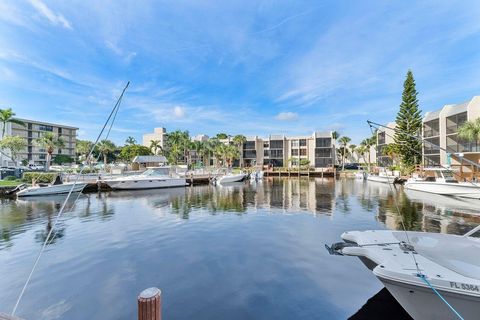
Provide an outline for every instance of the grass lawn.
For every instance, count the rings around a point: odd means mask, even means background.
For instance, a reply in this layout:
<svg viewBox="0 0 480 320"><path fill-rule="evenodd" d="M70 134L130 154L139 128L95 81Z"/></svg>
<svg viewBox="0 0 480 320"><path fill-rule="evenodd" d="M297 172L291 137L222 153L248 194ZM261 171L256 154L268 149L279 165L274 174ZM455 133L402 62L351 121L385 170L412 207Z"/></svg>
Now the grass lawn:
<svg viewBox="0 0 480 320"><path fill-rule="evenodd" d="M20 185L23 182L15 181L10 181L4 180L0 180L0 187L8 187Z"/></svg>

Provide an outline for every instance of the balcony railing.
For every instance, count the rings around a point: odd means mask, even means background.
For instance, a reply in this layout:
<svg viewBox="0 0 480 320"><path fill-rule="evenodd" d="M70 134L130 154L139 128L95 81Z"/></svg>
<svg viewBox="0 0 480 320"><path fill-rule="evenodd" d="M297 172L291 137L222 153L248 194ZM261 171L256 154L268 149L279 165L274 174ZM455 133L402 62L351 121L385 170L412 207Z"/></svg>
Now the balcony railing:
<svg viewBox="0 0 480 320"><path fill-rule="evenodd" d="M447 126L446 129L446 134L450 134L455 133L458 131L458 125L449 125L451 126Z"/></svg>
<svg viewBox="0 0 480 320"><path fill-rule="evenodd" d="M480 152L480 142L478 145L474 142L469 142L465 143L453 144L447 145L447 152L451 153L462 152Z"/></svg>

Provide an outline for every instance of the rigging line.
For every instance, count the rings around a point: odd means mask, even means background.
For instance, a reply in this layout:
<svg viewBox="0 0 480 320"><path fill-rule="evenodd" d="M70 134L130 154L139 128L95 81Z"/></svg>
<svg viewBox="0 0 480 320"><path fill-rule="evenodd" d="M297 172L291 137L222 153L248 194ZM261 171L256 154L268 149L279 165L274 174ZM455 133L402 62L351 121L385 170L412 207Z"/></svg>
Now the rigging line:
<svg viewBox="0 0 480 320"><path fill-rule="evenodd" d="M417 276L421 278L434 292L455 314L460 320L464 320L464 319L447 301L430 283L426 278L426 275L425 275L420 271L419 266L417 261L416 260L415 255L412 251L412 257L415 263L415 264L417 271ZM403 221L403 217L400 212L396 197L394 197L394 201L397 211L401 218L402 227L407 238L407 242L410 246L411 245L405 225ZM370 121L367 121L370 126L373 135L372 124ZM387 176L387 182L388 180L388 174ZM386 131L385 134L387 135ZM477 229L476 227L474 230ZM391 185L390 188L392 188Z"/></svg>
<svg viewBox="0 0 480 320"><path fill-rule="evenodd" d="M420 152L409 146L404 142L406 141L402 141L400 144L408 148L409 150L414 152L420 156L423 157L423 154ZM462 176L454 171L453 170L449 170L451 171L453 175L457 176L460 180L462 180ZM385 135L389 137L394 139L394 136L391 135L384 131ZM440 148L440 146L436 145L429 141L422 141L425 142L429 143L432 145ZM466 181L469 183L474 186L478 186L472 181ZM438 164L439 166L443 168L448 169L439 163ZM463 160L469 160L466 162L470 162L474 163L470 160L466 159ZM372 126L371 123L370 126ZM394 128L389 128L392 129Z"/></svg>
<svg viewBox="0 0 480 320"><path fill-rule="evenodd" d="M425 275L421 274L417 274L417 276L425 282L434 292L449 308L460 320L464 320L464 318L460 315L458 311L456 311L454 307L448 303L448 302L433 286L427 279Z"/></svg>
<svg viewBox="0 0 480 320"><path fill-rule="evenodd" d="M50 230L38 254L30 272L27 278L17 299L13 309L10 315L14 316L16 311L23 296L34 272L43 253L46 247L48 241L65 208L66 204L74 189L77 182L85 167L82 167L81 171L80 171L70 189L68 194L64 201ZM102 136L105 129L115 111L119 105L119 101L120 101L129 85L130 82L127 83L123 90L114 107L110 113L98 136L97 137L94 144L90 150L88 158L92 155L94 149L97 145L101 136Z"/></svg>
<svg viewBox="0 0 480 320"><path fill-rule="evenodd" d="M401 210L400 210L396 195L398 194L393 190L393 186L394 179L391 184L387 173L386 175L387 179L387 185L388 183L390 189L394 196L393 197L395 207L400 218L400 221L404 232L406 237L407 242L411 247L411 244L408 233L406 229L403 215L401 214ZM418 263L416 259L415 254L412 253L411 255L417 271L417 273L421 274L421 272ZM374 134L372 125L368 122L369 123L372 135Z"/></svg>

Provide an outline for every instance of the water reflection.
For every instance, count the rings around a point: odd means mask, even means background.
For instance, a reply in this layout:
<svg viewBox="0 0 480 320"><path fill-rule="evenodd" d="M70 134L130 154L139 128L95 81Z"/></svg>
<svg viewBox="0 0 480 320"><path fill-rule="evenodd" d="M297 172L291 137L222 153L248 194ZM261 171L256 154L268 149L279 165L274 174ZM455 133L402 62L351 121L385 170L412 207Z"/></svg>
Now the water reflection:
<svg viewBox="0 0 480 320"><path fill-rule="evenodd" d="M27 294L22 316L34 319L43 306L46 310L64 299L69 306L62 317L66 319L110 318L135 318L135 306L130 300L143 288L156 285L168 292L165 318L180 319L266 319L311 319L321 314L326 318L344 319L356 312L381 286L367 269L353 259L331 256L318 244L336 242L343 231L355 229L401 228L402 221L409 230L416 230L462 234L480 222L477 203L406 192L400 187L394 189L384 184L350 180L294 178L269 178L259 182L248 182L226 186L204 186L159 190L110 192L81 195L74 206L73 199L67 204L66 213L55 227L48 250ZM10 309L14 302L14 292L18 292L41 244L45 240L63 200L63 196L20 200L0 200L0 274L13 274L0 279L0 310ZM90 294L69 296L71 287ZM338 285L339 278L349 283L349 291ZM55 274L55 285L50 284L51 274ZM119 308L110 308L114 304Z"/></svg>
<svg viewBox="0 0 480 320"><path fill-rule="evenodd" d="M243 214L260 209L268 209L283 213L306 212L316 215L348 214L357 204L366 212L374 212L378 220L391 229L402 229L404 225L407 230L411 230L462 234L480 222L480 216L477 210L480 201L454 198L405 190L398 186L394 188L385 184L352 180L336 181L329 179L283 178L269 178L259 182L249 182L233 184L225 186L204 186L163 190L125 191L82 195L74 194L65 209L67 219L72 217L71 211L75 211L75 216L87 221L94 219L105 221L114 217L116 199L123 201L142 199L151 208L171 207L170 213L187 220L192 213L202 209L204 213L211 215L227 213ZM1 198L0 219L0 248L11 246L12 237L26 231L39 220L46 225L41 230L37 230L36 240L43 242L52 225L52 220L60 209L64 196L51 196L38 198L26 198L15 201ZM65 235L65 225L59 224L53 233L58 239ZM72 206L77 195L81 199L75 204L81 210L76 210ZM400 216L397 211L397 206L400 211ZM56 239L51 239L52 244Z"/></svg>

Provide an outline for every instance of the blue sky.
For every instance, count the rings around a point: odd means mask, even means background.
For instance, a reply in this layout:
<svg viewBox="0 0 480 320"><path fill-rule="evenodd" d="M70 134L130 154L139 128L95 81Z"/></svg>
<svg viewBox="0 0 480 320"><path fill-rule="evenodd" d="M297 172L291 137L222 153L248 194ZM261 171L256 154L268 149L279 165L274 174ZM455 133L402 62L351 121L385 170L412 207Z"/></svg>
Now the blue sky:
<svg viewBox="0 0 480 320"><path fill-rule="evenodd" d="M407 70L411 68L415 75L421 108L425 111L437 109L446 104L463 102L480 93L480 1L316 1L120 1L0 0L0 108L11 107L21 117L68 124L79 127L79 138L94 139L125 82L131 81L112 135L114 142L121 143L130 135L140 140L142 133L152 131L154 127L163 126L168 130L187 129L192 134L226 132L231 134L266 135L270 133L309 134L314 131L337 130L358 142L370 133L366 119L384 123L394 119L400 102L403 82Z"/></svg>

